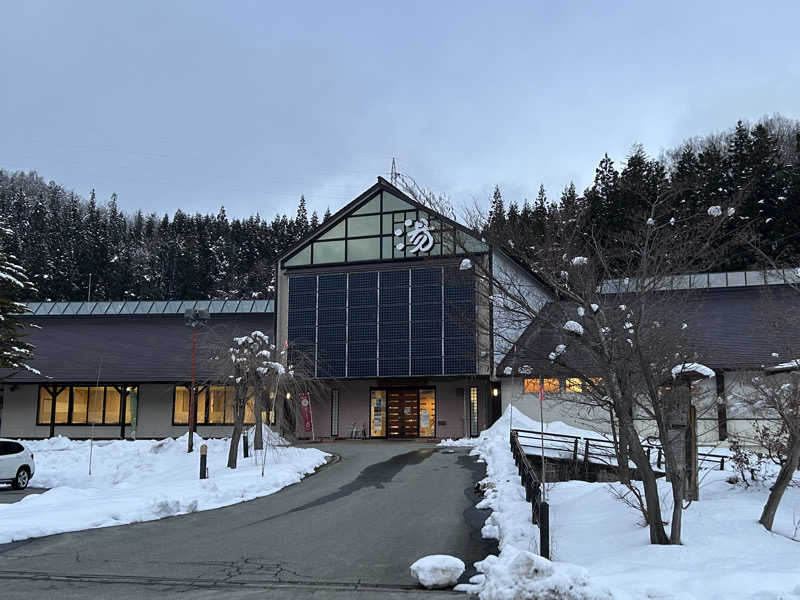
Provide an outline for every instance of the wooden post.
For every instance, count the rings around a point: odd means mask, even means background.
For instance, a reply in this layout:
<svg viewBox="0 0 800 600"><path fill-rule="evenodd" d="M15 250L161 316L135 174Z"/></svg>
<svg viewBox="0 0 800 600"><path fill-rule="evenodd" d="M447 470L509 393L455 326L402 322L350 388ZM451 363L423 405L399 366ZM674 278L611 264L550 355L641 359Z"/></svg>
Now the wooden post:
<svg viewBox="0 0 800 600"><path fill-rule="evenodd" d="M662 459L662 449L660 448L658 449L657 460L657 468L659 468L661 467Z"/></svg>
<svg viewBox="0 0 800 600"><path fill-rule="evenodd" d="M249 455L249 446L247 432L248 431L244 430L242 435L243 453L243 457L248 459Z"/></svg>
<svg viewBox="0 0 800 600"><path fill-rule="evenodd" d="M689 407L689 422L687 430L686 472L686 495L688 500L699 500L699 482L698 463L697 440L697 426L696 407L690 404ZM690 386L689 389L689 397L691 397Z"/></svg>
<svg viewBox="0 0 800 600"><path fill-rule="evenodd" d="M207 444L202 444L200 448L200 479L204 479L208 478L207 459Z"/></svg>
<svg viewBox="0 0 800 600"><path fill-rule="evenodd" d="M573 463L577 463L578 451L578 445L579 441L577 437L574 441L573 448Z"/></svg>
<svg viewBox="0 0 800 600"><path fill-rule="evenodd" d="M550 556L549 505L546 501L540 503L540 514L539 518L540 538L540 546L541 556L549 560Z"/></svg>

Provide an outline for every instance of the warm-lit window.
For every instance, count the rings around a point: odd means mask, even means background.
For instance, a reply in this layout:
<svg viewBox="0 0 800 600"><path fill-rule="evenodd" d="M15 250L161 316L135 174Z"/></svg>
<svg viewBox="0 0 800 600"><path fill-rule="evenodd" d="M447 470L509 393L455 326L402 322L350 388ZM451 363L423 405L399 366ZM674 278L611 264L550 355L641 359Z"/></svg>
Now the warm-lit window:
<svg viewBox="0 0 800 600"><path fill-rule="evenodd" d="M37 424L49 424L51 419L52 403L52 396L49 390L43 386L39 388L39 402Z"/></svg>
<svg viewBox="0 0 800 600"><path fill-rule="evenodd" d="M173 411L173 424L188 424L189 406L189 389L184 386L176 386L174 394Z"/></svg>
<svg viewBox="0 0 800 600"><path fill-rule="evenodd" d="M469 389L470 423L470 436L477 436L479 432L478 429L478 390L477 386L471 386Z"/></svg>
<svg viewBox="0 0 800 600"><path fill-rule="evenodd" d="M578 378L569 378L565 380L565 391L570 392L582 392L582 381Z"/></svg>
<svg viewBox="0 0 800 600"><path fill-rule="evenodd" d="M234 407L235 391L233 386L214 385L214 386L200 386L196 387L197 425L232 425L234 421ZM173 413L173 425L188 425L190 394L189 386L175 386ZM255 399L252 393L248 397L245 407L244 424L255 424Z"/></svg>
<svg viewBox="0 0 800 600"><path fill-rule="evenodd" d="M419 433L420 437L435 437L435 432L436 404L435 389L423 389L419 391Z"/></svg>
<svg viewBox="0 0 800 600"><path fill-rule="evenodd" d="M603 378L589 378L584 384L586 391L598 391L602 388L603 384Z"/></svg>
<svg viewBox="0 0 800 600"><path fill-rule="evenodd" d="M49 385L40 387L37 424L46 425L50 423L51 415L54 407L55 411L54 423L59 425L120 424L120 415L123 398L125 399L126 415L126 424L130 424L131 418L129 396L132 389L138 392L137 388L123 385L117 386L70 386Z"/></svg>
<svg viewBox="0 0 800 600"><path fill-rule="evenodd" d="M118 390L114 388L107 388L105 395L105 423L114 422L119 422L121 401L121 396Z"/></svg>
<svg viewBox="0 0 800 600"><path fill-rule="evenodd" d="M89 391L89 387L73 387L73 398L72 423L79 424L83 424L87 423Z"/></svg>
<svg viewBox="0 0 800 600"><path fill-rule="evenodd" d="M371 437L384 437L386 434L386 390L372 390L370 396L370 425Z"/></svg>
<svg viewBox="0 0 800 600"><path fill-rule="evenodd" d="M524 393L539 393L540 389L540 378L524 378ZM554 378L546 378L542 380L543 382L543 389L545 393L556 393L560 391L560 383L558 379Z"/></svg>
<svg viewBox="0 0 800 600"><path fill-rule="evenodd" d="M88 387L88 394L89 398L88 403L87 423L102 423L103 419L105 387Z"/></svg>

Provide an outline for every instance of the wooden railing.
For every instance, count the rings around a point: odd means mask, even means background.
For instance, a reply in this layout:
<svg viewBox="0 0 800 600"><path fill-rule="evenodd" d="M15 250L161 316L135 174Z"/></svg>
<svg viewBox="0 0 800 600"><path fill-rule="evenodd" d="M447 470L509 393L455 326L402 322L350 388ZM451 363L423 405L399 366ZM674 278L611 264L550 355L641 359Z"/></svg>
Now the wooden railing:
<svg viewBox="0 0 800 600"><path fill-rule="evenodd" d="M538 524L540 532L540 555L546 558L550 559L549 516L549 505L544 498L542 483L530 462L519 439L518 430L512 430L510 434L510 441L511 451L518 469L522 484L525 490L525 500L531 502L532 508L531 518L533 524Z"/></svg>
<svg viewBox="0 0 800 600"><path fill-rule="evenodd" d="M542 450L563 454L563 458L572 460L574 464L594 462L605 464L616 464L617 458L617 453L614 441L602 438L583 437L563 434L530 430L515 429L517 440L524 454L524 447L534 449L538 452ZM698 467L703 468L716 468L724 471L726 456L712 453L698 453ZM655 463L656 467L660 469L664 462L663 451L659 444L647 442L642 444L651 463Z"/></svg>

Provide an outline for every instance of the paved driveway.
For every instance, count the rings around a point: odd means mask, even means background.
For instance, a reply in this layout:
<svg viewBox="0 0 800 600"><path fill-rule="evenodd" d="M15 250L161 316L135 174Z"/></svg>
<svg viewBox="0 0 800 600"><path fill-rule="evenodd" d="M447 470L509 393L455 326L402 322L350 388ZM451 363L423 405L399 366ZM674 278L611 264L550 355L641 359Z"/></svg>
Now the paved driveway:
<svg viewBox="0 0 800 600"><path fill-rule="evenodd" d="M475 509L474 483L483 476L483 468L462 449L440 449L428 444L397 442L338 442L320 447L342 457L302 482L273 495L231 507L145 523L54 536L0 546L0 587L3 599L40 598L57 591L59 599L92 597L135 598L174 597L199 598L339 598L454 597L456 593L419 591L407 567L420 556L437 553L458 555L469 566L497 549L479 536L486 513Z"/></svg>
<svg viewBox="0 0 800 600"><path fill-rule="evenodd" d="M9 485L0 485L0 504L9 504L17 502L28 495L44 493L48 488L41 488L29 487L24 490L15 490Z"/></svg>

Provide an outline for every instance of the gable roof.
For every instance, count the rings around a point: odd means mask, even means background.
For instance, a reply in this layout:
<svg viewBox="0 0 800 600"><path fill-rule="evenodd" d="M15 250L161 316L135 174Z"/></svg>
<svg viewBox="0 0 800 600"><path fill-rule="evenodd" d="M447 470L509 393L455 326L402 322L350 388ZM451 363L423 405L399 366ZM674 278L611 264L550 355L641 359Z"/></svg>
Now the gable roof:
<svg viewBox="0 0 800 600"><path fill-rule="evenodd" d="M295 244L278 256L276 260L278 267L286 260L292 257L313 241L327 233L339 224L343 219L359 209L374 197L380 191L388 192L416 209L435 214L437 219L459 231L489 246L489 244L482 241L480 233L473 230L457 222L414 199L382 177L378 175L377 182L335 213L326 221Z"/></svg>

